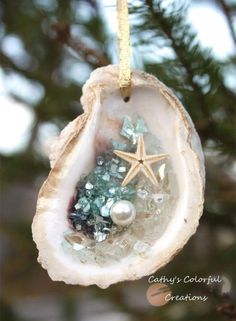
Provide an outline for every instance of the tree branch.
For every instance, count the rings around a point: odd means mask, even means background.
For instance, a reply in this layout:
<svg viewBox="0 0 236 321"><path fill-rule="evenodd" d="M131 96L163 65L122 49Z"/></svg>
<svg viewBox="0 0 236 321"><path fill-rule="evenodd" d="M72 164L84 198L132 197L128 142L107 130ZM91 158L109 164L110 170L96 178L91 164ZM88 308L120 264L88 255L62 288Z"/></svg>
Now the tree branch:
<svg viewBox="0 0 236 321"><path fill-rule="evenodd" d="M65 45L66 45L73 50L84 60L89 64L95 68L96 68L108 65L110 63L106 56L105 55L85 45L82 41L77 38L76 39L71 37L70 31L70 27L68 23L61 22L56 24L52 26L54 31L56 32L56 39L61 43Z"/></svg>

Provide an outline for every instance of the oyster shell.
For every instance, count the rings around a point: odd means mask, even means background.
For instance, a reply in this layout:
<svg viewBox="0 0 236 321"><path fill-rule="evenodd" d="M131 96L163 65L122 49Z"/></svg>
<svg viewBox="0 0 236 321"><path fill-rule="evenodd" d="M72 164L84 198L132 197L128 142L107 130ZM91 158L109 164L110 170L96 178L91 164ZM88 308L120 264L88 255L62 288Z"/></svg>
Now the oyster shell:
<svg viewBox="0 0 236 321"><path fill-rule="evenodd" d="M124 102L118 89L118 66L112 65L95 70L84 86L81 101L85 113L68 124L52 147L50 158L52 169L39 194L36 213L32 226L33 238L39 251L38 260L47 271L52 279L70 284L90 285L95 284L103 288L120 281L137 279L154 272L169 262L185 244L196 230L203 208L205 175L203 155L200 142L191 120L185 109L169 89L153 76L140 71L132 71L132 94L129 102ZM122 231L118 229L111 233L107 239L97 242L89 239L81 232L74 232L68 221L68 212L77 186L82 177L94 170L96 157L111 149L111 140L126 139L119 137L124 116L133 121L141 116L152 135L146 139L148 148L169 154L168 160L153 167L160 185L155 189L141 173L135 181L135 195L133 201L139 212L135 221ZM84 243L77 245L76 241L86 239Z"/></svg>

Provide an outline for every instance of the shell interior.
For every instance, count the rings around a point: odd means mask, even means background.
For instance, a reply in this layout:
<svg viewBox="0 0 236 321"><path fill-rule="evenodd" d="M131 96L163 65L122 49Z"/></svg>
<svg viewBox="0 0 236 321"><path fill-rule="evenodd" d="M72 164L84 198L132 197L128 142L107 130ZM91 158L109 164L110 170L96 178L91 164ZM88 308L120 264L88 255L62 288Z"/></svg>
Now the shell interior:
<svg viewBox="0 0 236 321"><path fill-rule="evenodd" d="M78 123L70 124L66 139L55 148L56 153L54 166L38 201L38 211L40 215L36 216L33 226L34 237L40 252L40 259L52 278L74 284L78 283L86 285L95 283L103 287L122 280L134 279L153 272L158 268L167 263L171 258L187 241L191 234L195 232L202 209L203 199L204 177L203 157L199 140L191 121L183 107L168 89L152 76L134 71L131 100L124 102L117 87L118 71L116 65L96 70L85 86L82 100L85 110L86 119L81 129L76 131ZM126 186L121 185L132 164L114 154L114 149L136 154L140 134L143 138L147 155L167 154L169 156L150 164L158 184L155 184L140 170ZM117 226L111 219L112 206L119 200L127 200L133 204L136 210L136 219L128 226ZM46 186L50 184L50 194ZM69 137L70 131L76 134Z"/></svg>

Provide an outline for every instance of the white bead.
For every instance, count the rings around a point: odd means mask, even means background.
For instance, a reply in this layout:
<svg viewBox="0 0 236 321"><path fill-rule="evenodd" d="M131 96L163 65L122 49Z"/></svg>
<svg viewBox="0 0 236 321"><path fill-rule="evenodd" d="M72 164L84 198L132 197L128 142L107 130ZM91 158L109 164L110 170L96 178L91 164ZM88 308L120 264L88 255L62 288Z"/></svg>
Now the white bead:
<svg viewBox="0 0 236 321"><path fill-rule="evenodd" d="M131 224L134 220L136 216L136 210L134 206L131 202L124 200L120 200L122 201L117 201L111 208L110 214L112 221L116 224L121 226L125 226Z"/></svg>

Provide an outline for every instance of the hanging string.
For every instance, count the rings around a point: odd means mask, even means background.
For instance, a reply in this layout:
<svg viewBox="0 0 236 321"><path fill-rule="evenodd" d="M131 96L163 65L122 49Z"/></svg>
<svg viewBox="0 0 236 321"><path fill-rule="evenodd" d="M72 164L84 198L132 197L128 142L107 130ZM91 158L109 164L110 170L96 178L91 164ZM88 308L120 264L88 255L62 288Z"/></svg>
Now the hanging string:
<svg viewBox="0 0 236 321"><path fill-rule="evenodd" d="M119 85L121 94L126 102L129 100L131 92L131 78L130 55L130 33L129 20L128 7L127 0L117 0L117 8L118 28L118 32L119 54Z"/></svg>

